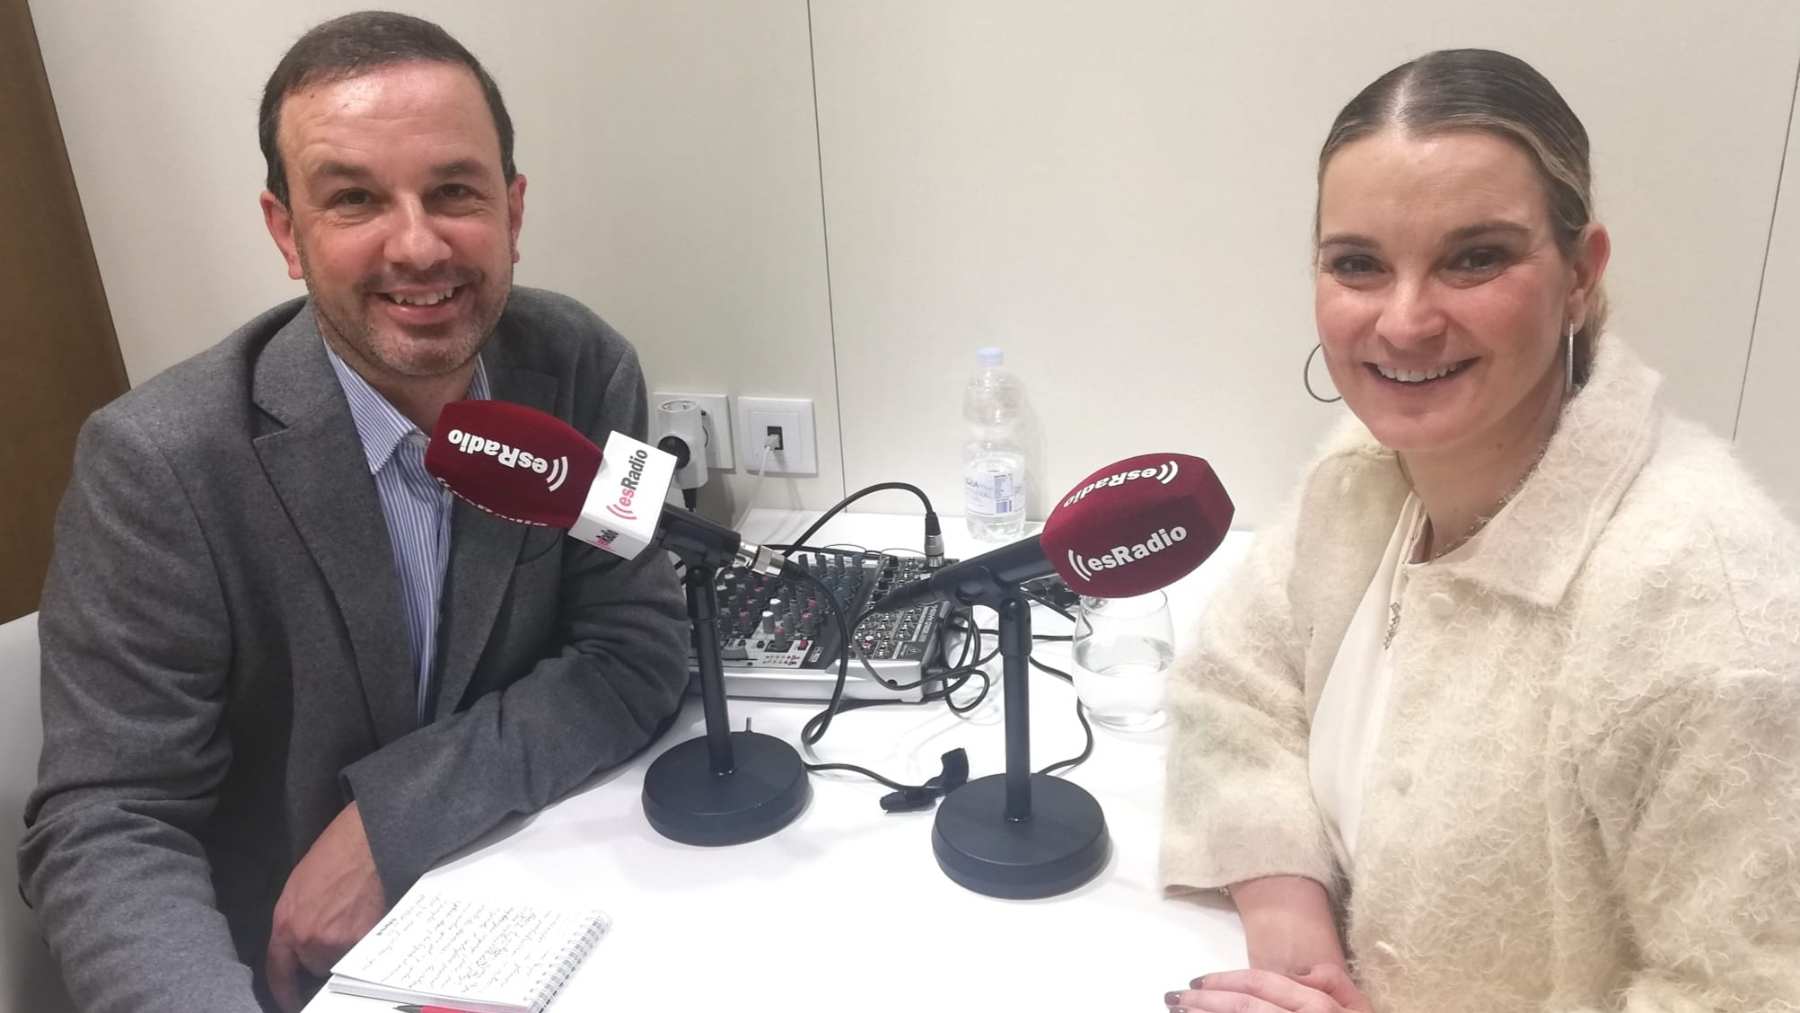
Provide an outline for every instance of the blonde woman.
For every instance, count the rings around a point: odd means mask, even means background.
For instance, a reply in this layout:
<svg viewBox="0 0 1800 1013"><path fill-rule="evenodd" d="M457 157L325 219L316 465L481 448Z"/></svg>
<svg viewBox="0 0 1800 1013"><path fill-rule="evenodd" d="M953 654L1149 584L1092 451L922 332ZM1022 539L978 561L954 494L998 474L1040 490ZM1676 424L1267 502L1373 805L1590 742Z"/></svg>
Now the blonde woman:
<svg viewBox="0 0 1800 1013"><path fill-rule="evenodd" d="M1213 972L1164 997L1168 1007L1207 1011L1800 1010L1800 539L1716 437L1659 409L1658 376L1603 327L1608 232L1593 218L1587 133L1554 88L1528 64L1499 52L1434 52L1378 78L1341 112L1320 155L1316 286L1317 350L1351 413L1204 620L1203 646L1176 678L1163 873L1170 892L1226 888L1244 920L1251 969Z"/></svg>

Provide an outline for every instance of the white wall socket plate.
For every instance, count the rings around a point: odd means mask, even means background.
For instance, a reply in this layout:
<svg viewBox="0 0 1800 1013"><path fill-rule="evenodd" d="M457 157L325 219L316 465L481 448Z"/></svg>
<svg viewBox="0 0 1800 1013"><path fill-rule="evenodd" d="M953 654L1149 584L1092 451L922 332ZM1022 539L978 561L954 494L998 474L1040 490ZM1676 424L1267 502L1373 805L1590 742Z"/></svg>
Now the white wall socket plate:
<svg viewBox="0 0 1800 1013"><path fill-rule="evenodd" d="M657 407L667 400L686 399L696 401L704 413L704 420L709 436L707 448L707 463L709 470L730 469L734 467L732 424L727 395L655 392L650 395L650 442L654 445L663 434L657 431Z"/></svg>
<svg viewBox="0 0 1800 1013"><path fill-rule="evenodd" d="M814 475L818 474L816 433L814 427L813 402L809 399L794 399L739 396L735 399L736 415L736 431L745 456L741 474L755 474L763 457L764 440L769 426L781 426L784 449L768 451L765 473L775 475Z"/></svg>

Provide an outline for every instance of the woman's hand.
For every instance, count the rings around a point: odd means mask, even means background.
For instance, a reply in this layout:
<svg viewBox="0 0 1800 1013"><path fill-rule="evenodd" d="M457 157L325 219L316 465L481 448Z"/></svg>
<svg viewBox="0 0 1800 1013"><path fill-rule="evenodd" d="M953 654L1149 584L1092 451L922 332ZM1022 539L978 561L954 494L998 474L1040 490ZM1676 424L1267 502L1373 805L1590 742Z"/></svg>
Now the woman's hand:
<svg viewBox="0 0 1800 1013"><path fill-rule="evenodd" d="M1298 876L1271 876L1233 884L1230 893L1244 927L1250 967L1287 975L1325 965L1348 966L1327 892L1318 881Z"/></svg>
<svg viewBox="0 0 1800 1013"><path fill-rule="evenodd" d="M1171 1010L1213 1013L1372 1013L1372 1007L1340 965L1326 964L1291 976L1264 970L1252 969L1211 974L1195 979L1188 990L1165 994L1165 1003Z"/></svg>

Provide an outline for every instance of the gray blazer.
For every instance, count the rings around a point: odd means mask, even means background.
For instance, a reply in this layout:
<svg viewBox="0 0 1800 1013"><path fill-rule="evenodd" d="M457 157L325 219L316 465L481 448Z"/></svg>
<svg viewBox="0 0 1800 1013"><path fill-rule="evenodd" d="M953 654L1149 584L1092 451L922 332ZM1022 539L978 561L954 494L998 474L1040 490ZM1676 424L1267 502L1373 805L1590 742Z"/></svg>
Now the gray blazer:
<svg viewBox="0 0 1800 1013"><path fill-rule="evenodd" d="M55 554L41 604L44 747L19 854L20 881L80 1007L97 1011L252 1010L265 995L261 972L272 909L291 869L331 818L357 799L390 902L431 865L512 815L537 810L644 747L677 711L685 681L686 616L673 570L659 551L626 563L546 529L525 528L456 502L438 651L434 719L418 728L403 608L380 504L343 394L325 356L310 303L297 299L259 316L217 346L137 388L88 419L78 442L73 479L57 517ZM574 300L518 287L483 355L495 397L551 411L599 442L613 428L644 436L647 407L640 367L628 342Z"/></svg>

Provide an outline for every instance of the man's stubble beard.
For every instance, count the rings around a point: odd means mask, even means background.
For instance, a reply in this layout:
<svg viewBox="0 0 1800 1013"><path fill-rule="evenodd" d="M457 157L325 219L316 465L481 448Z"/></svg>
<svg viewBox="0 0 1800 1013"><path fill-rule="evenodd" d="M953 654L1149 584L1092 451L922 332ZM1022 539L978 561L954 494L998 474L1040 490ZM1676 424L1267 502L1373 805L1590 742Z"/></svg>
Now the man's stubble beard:
<svg viewBox="0 0 1800 1013"><path fill-rule="evenodd" d="M304 246L296 236L296 253L301 265L303 277L322 336L342 357L346 354L372 368L397 377L424 378L447 375L468 366L492 338L510 295L512 284L512 264L505 265L506 275L497 300L491 311L484 314L478 304L472 326L475 332L464 351L459 351L454 361L447 364L429 362L422 366L406 361L395 361L381 352L376 324L372 314L364 317L362 328L350 326L348 321L340 320L329 301L320 297ZM368 299L365 292L358 288L352 290L352 297L361 305ZM467 282L472 287L479 288L479 282Z"/></svg>

